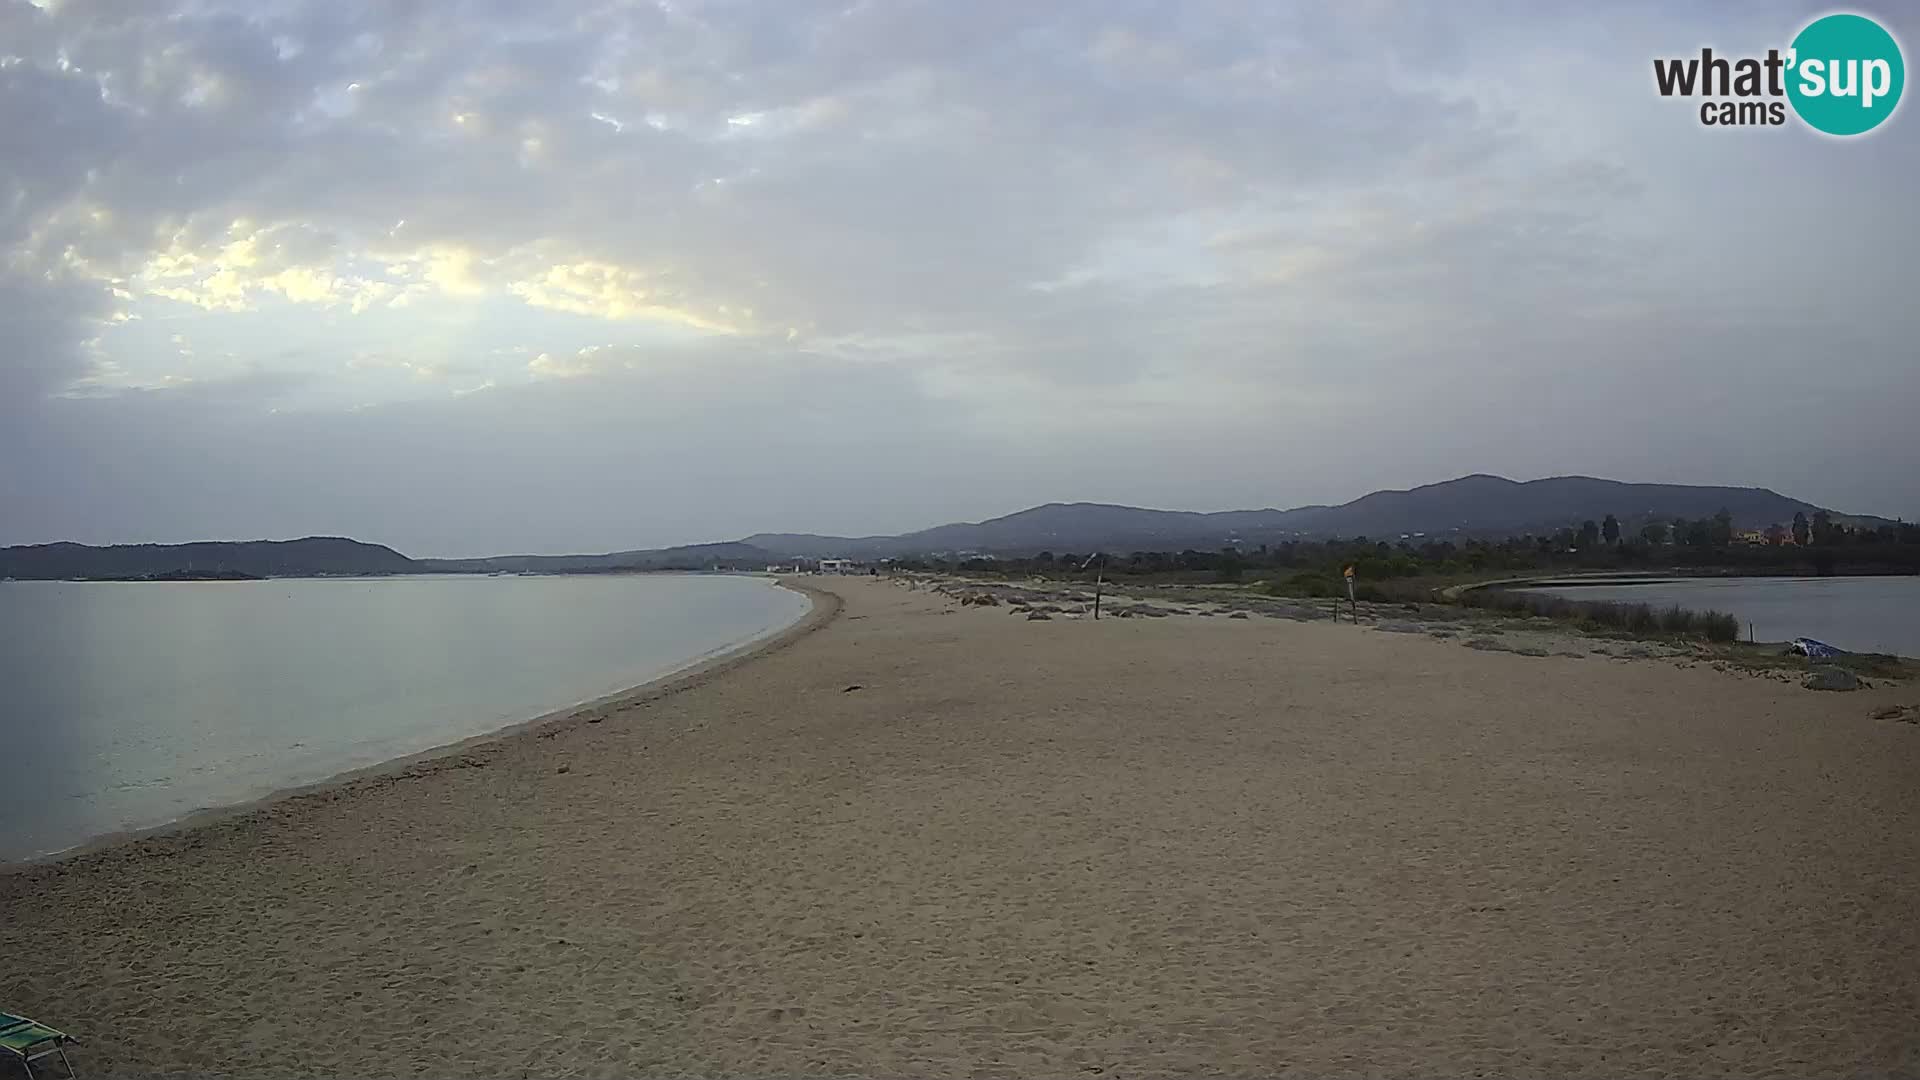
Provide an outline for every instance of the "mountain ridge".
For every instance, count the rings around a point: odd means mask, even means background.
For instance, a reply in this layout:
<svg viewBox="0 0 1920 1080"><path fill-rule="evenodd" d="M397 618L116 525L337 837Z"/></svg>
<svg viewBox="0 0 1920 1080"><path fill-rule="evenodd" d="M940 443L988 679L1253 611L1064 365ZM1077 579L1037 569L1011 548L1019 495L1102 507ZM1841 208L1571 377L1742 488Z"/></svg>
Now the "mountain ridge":
<svg viewBox="0 0 1920 1080"><path fill-rule="evenodd" d="M1208 512L1144 508L1103 502L1048 502L977 522L954 522L902 534L853 537L800 533L759 533L733 541L577 555L506 555L465 559L409 558L388 547L340 537L311 537L281 541L207 541L185 544L82 545L69 542L0 548L0 578L97 578L228 572L267 577L336 574L473 573L574 573L752 568L797 558L879 558L942 553L1029 554L1040 551L1214 550L1230 544L1274 543L1292 539L1367 536L1384 540L1419 534L1434 537L1496 536L1553 530L1614 513L1629 532L1648 520L1708 517L1725 507L1737 528L1762 528L1823 509L1766 488L1633 483L1583 476L1548 477L1524 482L1478 472L1435 484L1370 492L1344 504ZM1837 522L1879 524L1887 519L1832 512Z"/></svg>
<svg viewBox="0 0 1920 1080"><path fill-rule="evenodd" d="M881 557L955 550L999 554L1102 548L1145 550L1168 546L1210 549L1234 542L1270 542L1292 538L1369 536L1394 539L1404 534L1490 535L1561 527L1610 513L1635 526L1648 520L1710 516L1725 507L1739 529L1791 522L1794 513L1814 514L1823 508L1765 488L1631 483L1577 475L1517 481L1483 472L1432 484L1371 492L1343 504L1210 512L1148 509L1107 503L1051 502L983 521L953 523L893 536L846 537L788 533L757 533L741 541L790 557ZM1840 519L1882 520L1835 514Z"/></svg>
<svg viewBox="0 0 1920 1080"><path fill-rule="evenodd" d="M764 565L774 560L773 552L736 541L728 541L654 549L640 549L600 554L572 555L509 555L462 559L425 558L414 560L420 572L435 573L582 573L639 570L705 569L725 565L730 569L745 565Z"/></svg>

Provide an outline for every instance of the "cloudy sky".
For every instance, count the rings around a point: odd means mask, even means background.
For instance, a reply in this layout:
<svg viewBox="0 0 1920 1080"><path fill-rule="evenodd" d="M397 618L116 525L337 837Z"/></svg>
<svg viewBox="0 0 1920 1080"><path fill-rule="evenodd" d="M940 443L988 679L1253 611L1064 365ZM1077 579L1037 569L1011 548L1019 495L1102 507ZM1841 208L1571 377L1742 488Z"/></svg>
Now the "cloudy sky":
<svg viewBox="0 0 1920 1080"><path fill-rule="evenodd" d="M1914 283L1920 131L1910 104L1874 135L1842 142L1800 128L1704 129L1691 105L1654 94L1652 57L1782 48L1815 8L1769 4L915 2L508 0L0 0L0 543L354 535L422 555L614 549L736 537L754 531L892 532L1067 499L1204 510L1330 501L1477 472L1767 486L1846 511L1920 517L1920 313ZM1920 20L1889 3L1875 13L1913 48Z"/></svg>

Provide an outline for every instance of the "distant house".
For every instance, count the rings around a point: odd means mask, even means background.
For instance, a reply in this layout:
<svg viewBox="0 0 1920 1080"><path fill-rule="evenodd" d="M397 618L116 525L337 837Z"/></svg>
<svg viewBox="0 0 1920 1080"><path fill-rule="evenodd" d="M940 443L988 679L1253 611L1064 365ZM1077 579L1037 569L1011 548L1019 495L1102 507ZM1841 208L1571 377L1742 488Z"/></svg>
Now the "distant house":
<svg viewBox="0 0 1920 1080"><path fill-rule="evenodd" d="M819 572L843 574L852 573L858 568L854 560L841 558L843 559L820 559L819 564Z"/></svg>

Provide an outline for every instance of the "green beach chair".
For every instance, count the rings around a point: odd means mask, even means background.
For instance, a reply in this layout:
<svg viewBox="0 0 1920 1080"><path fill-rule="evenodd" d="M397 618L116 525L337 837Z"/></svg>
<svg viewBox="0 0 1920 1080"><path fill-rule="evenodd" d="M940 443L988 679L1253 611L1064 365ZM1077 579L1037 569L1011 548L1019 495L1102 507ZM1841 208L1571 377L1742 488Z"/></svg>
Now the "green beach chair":
<svg viewBox="0 0 1920 1080"><path fill-rule="evenodd" d="M0 1050L20 1061L29 1080L38 1076L34 1063L50 1056L58 1056L69 1077L75 1076L74 1071L64 1051L65 1045L78 1042L64 1033L25 1017L0 1012Z"/></svg>

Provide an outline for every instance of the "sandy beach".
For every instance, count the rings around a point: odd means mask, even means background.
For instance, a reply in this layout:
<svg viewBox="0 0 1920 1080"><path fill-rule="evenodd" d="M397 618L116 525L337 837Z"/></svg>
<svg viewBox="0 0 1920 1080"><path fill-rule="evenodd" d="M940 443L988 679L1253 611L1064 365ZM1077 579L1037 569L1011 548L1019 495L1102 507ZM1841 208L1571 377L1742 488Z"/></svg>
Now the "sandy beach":
<svg viewBox="0 0 1920 1080"><path fill-rule="evenodd" d="M74 1033L82 1075L1272 1075L1909 1075L1920 1071L1920 725L1871 717L1876 708L1920 701L1914 686L1835 694L1676 662L1481 651L1419 634L1259 617L1033 621L880 580L818 579L834 593L804 628L751 656L511 735L175 831L0 874L0 1004Z"/></svg>

